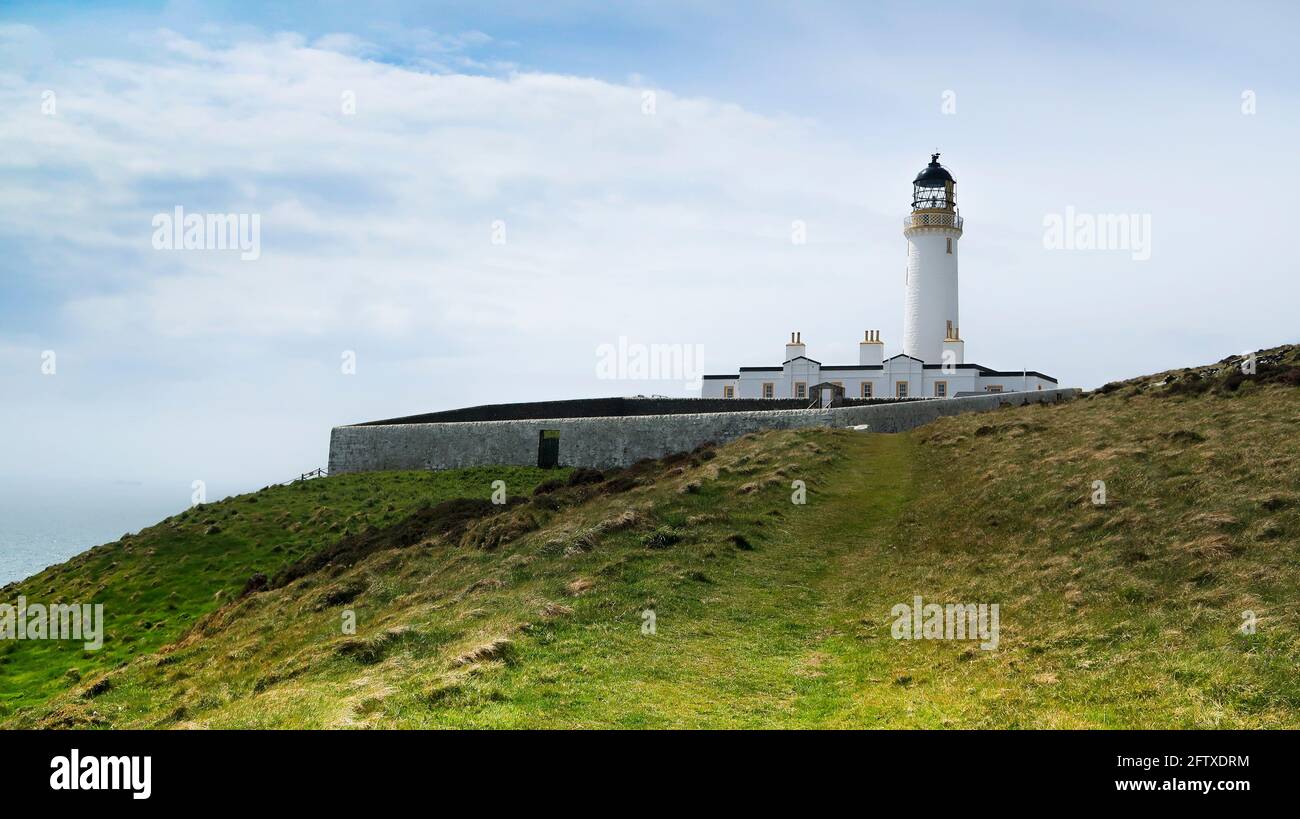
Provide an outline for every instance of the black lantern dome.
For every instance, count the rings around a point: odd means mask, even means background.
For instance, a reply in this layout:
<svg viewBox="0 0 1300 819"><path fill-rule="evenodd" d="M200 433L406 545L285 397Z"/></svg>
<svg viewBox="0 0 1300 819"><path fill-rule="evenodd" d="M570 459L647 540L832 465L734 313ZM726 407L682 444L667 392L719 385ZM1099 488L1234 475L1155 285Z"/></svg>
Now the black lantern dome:
<svg viewBox="0 0 1300 819"><path fill-rule="evenodd" d="M951 212L956 206L954 194L955 180L950 172L938 163L939 153L934 153L930 162L914 179L914 192L912 206L914 210L941 210Z"/></svg>

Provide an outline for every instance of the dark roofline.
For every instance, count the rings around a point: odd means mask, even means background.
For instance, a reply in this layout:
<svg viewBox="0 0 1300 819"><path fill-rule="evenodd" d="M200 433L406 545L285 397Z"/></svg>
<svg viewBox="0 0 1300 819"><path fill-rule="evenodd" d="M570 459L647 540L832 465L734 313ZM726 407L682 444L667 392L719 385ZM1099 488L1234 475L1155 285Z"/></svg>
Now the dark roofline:
<svg viewBox="0 0 1300 819"><path fill-rule="evenodd" d="M740 367L739 372L779 372L783 370L783 367Z"/></svg>
<svg viewBox="0 0 1300 819"><path fill-rule="evenodd" d="M886 359L887 361L891 361L898 358L906 358L924 363L922 359L907 355L903 353L899 353Z"/></svg>
<svg viewBox="0 0 1300 819"><path fill-rule="evenodd" d="M783 362L783 365L790 363L799 359L803 359L819 365L820 367L821 362L810 358L801 354L800 356L796 356Z"/></svg>
<svg viewBox="0 0 1300 819"><path fill-rule="evenodd" d="M1034 376L1054 383L1059 383L1056 379L1036 371L1000 371L984 370L980 375L999 377L1013 377Z"/></svg>
<svg viewBox="0 0 1300 819"><path fill-rule="evenodd" d="M609 418L792 409L808 410L810 399L776 398L679 398L611 397L595 399L578 399L475 406L349 425L344 426L374 426L505 421L555 421L580 418ZM894 398L845 398L845 403L852 406L894 402Z"/></svg>
<svg viewBox="0 0 1300 819"><path fill-rule="evenodd" d="M977 369L981 376L1003 377L1028 376L1034 376L1055 383L1059 383L1057 379L1037 371L997 371L982 365L973 364L950 365L957 369ZM946 365L938 364L925 364L924 369L941 369Z"/></svg>
<svg viewBox="0 0 1300 819"><path fill-rule="evenodd" d="M740 377L737 375L704 375L701 377L705 380L716 380L733 379L737 379Z"/></svg>
<svg viewBox="0 0 1300 819"><path fill-rule="evenodd" d="M883 365L824 365L820 368L825 371L860 370L883 370Z"/></svg>

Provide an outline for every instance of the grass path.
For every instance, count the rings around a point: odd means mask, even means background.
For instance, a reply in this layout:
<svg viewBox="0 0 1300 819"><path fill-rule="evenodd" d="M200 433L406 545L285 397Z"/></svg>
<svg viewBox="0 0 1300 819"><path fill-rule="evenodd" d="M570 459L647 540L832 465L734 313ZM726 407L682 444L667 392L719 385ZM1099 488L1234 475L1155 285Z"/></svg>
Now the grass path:
<svg viewBox="0 0 1300 819"><path fill-rule="evenodd" d="M846 473L837 477L827 515L819 516L804 536L825 538L830 558L822 563L815 587L819 596L815 641L802 661L808 680L796 705L793 725L832 727L871 727L886 715L908 711L906 691L895 684L885 648L890 647L888 610L899 601L897 592L888 588L887 576L891 553L906 546L898 542L900 515L916 494L916 457L914 440L905 434L875 434L850 440Z"/></svg>
<svg viewBox="0 0 1300 819"><path fill-rule="evenodd" d="M839 724L859 693L860 669L875 669L880 660L862 654L862 613L892 606L872 586L883 544L891 540L898 516L912 490L912 442L904 435L844 435L836 441L843 454L820 475L806 477L809 493L806 506L788 505L753 551L709 566L703 590L688 585L686 594L676 593L661 572L644 578L646 599L657 611L657 635L642 636L629 612L627 628L611 628L608 618L572 628L552 645L530 648L528 668L509 675L501 705L446 715L457 725L672 727L784 727Z"/></svg>

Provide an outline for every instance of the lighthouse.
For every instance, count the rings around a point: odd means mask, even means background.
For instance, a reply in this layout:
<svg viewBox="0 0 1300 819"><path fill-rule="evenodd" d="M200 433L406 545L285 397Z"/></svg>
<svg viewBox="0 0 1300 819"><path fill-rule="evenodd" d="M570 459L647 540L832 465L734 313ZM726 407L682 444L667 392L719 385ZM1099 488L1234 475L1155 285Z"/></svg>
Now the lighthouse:
<svg viewBox="0 0 1300 819"><path fill-rule="evenodd" d="M904 235L908 243L903 341L903 351L906 355L930 364L961 364L963 357L963 344L959 335L958 296L958 245L963 232L963 222L955 201L955 180L951 173L939 163L939 153L934 153L930 163L914 178L911 211L904 221Z"/></svg>
<svg viewBox="0 0 1300 819"><path fill-rule="evenodd" d="M964 342L959 331L958 296L958 244L963 233L963 221L956 206L954 176L939 163L938 152L914 179L911 209L904 222L904 235L908 243L902 352L886 356L886 342L880 329L865 329L858 343L858 363L824 364L803 341L801 331L791 332L780 365L739 367L737 372L702 375L702 398L760 399L809 402L800 408L837 402L889 399L946 399L993 393L1039 391L1057 388L1056 379L1034 370L1000 370L964 360Z"/></svg>

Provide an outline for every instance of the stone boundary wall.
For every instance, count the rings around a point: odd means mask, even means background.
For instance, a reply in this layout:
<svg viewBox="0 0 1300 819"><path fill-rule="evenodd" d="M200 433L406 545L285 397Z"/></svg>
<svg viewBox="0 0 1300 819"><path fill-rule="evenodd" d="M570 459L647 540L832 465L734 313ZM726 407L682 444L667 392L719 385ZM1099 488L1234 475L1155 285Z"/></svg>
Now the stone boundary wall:
<svg viewBox="0 0 1300 819"><path fill-rule="evenodd" d="M906 431L931 422L941 417L992 410L1008 405L1015 406L1036 403L1054 403L1075 398L1082 392L1077 388L1059 388L1039 391L997 393L948 399L937 399L879 406L847 407L831 410L835 415L835 423L828 426L844 426L869 425L870 431L890 433Z"/></svg>
<svg viewBox="0 0 1300 819"><path fill-rule="evenodd" d="M1000 406L1055 402L1077 397L1078 389L1049 390L809 410L776 410L635 416L341 426L331 430L329 475L363 471L442 469L490 465L537 466L539 431L560 431L559 458L560 465L605 468L628 466L640 460L692 449L706 442L725 443L755 431L817 427L846 427L867 424L872 432L896 432L908 430L945 416L996 409Z"/></svg>

